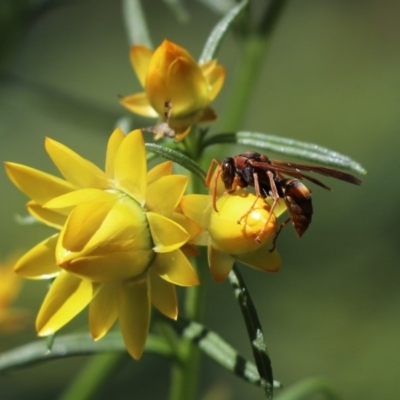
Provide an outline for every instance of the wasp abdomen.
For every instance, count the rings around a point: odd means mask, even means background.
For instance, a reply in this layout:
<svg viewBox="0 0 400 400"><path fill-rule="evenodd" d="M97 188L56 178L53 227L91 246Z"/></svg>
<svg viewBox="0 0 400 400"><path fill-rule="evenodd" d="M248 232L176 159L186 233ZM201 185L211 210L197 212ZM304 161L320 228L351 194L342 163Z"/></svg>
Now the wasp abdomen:
<svg viewBox="0 0 400 400"><path fill-rule="evenodd" d="M298 237L301 237L307 229L311 222L313 212L311 191L303 184L295 179L290 179L286 180L284 199L288 209L290 217Z"/></svg>

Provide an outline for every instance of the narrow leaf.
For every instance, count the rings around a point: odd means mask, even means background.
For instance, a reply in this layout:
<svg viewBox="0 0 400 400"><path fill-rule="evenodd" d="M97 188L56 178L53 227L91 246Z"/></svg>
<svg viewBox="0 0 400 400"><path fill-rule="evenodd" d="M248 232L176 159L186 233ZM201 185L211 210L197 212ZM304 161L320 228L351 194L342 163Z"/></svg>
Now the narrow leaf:
<svg viewBox="0 0 400 400"><path fill-rule="evenodd" d="M156 154L159 156L177 163L197 176L204 181L206 176L206 172L194 161L182 153L178 151L153 143L145 143L146 149L148 151Z"/></svg>
<svg viewBox="0 0 400 400"><path fill-rule="evenodd" d="M245 322L253 353L255 361L260 377L261 386L263 389L267 399L273 399L273 375L271 362L265 342L262 327L258 317L258 315L247 288L239 272L238 268L235 265L229 275L229 280L234 290L235 295L241 310L243 318Z"/></svg>
<svg viewBox="0 0 400 400"><path fill-rule="evenodd" d="M201 350L219 365L235 374L244 380L257 386L261 386L260 376L255 365L243 357L218 334L206 328L197 322L185 320L184 318L179 318L177 322L165 319L179 335L190 340L198 345ZM282 388L281 382L273 381L273 388Z"/></svg>
<svg viewBox="0 0 400 400"><path fill-rule="evenodd" d="M276 400L307 400L319 394L324 396L317 398L324 398L328 400L337 400L341 397L339 395L330 382L325 379L317 378L309 378L311 379L306 379L295 384L283 391L280 395L276 397Z"/></svg>
<svg viewBox="0 0 400 400"><path fill-rule="evenodd" d="M230 10L217 24L209 36L203 49L203 51L199 59L199 64L203 64L213 59L228 29L232 23L236 18L248 4L248 0L243 0Z"/></svg>
<svg viewBox="0 0 400 400"><path fill-rule="evenodd" d="M24 367L46 361L63 358L101 353L113 351L119 352L126 351L125 343L120 332L110 332L102 340L94 341L88 333L56 336L50 348L47 339L38 340L11 350L1 353L0 358L0 371L10 370L19 367ZM164 340L149 333L146 344L146 351L162 354L170 356L171 354L169 347Z"/></svg>
<svg viewBox="0 0 400 400"><path fill-rule="evenodd" d="M363 166L354 160L347 156L319 145L312 143L297 140L276 135L256 132L243 131L239 131L235 133L222 133L209 138L204 144L205 147L212 145L224 143L239 144L247 147L247 150L258 149L271 151L275 153L282 154L308 161L315 162L325 165L353 171L365 175L367 172Z"/></svg>
<svg viewBox="0 0 400 400"><path fill-rule="evenodd" d="M175 15L179 22L183 23L187 23L190 19L190 15L184 4L182 0L164 0L164 2L171 10Z"/></svg>
<svg viewBox="0 0 400 400"><path fill-rule="evenodd" d="M94 341L88 333L56 336L50 350L46 339L39 340L2 353L0 355L0 371L6 371L57 359L110 352L126 352L124 341L120 332L109 332L102 340ZM179 318L175 321L162 317L180 336L192 341L198 345L201 350L218 364L235 374L244 380L255 385L260 385L260 381L256 366L251 362L242 357L235 349L228 344L217 334L207 329L200 324ZM146 344L145 351L159 354L172 358L175 354L170 344L160 337L149 333ZM281 382L274 381L274 388L282 388Z"/></svg>
<svg viewBox="0 0 400 400"><path fill-rule="evenodd" d="M236 5L236 4L235 0L198 0L202 3L218 14L224 15L229 12L230 9Z"/></svg>
<svg viewBox="0 0 400 400"><path fill-rule="evenodd" d="M129 42L130 45L141 45L145 46L149 48L153 48L146 21L141 4L140 0L122 0L122 11Z"/></svg>

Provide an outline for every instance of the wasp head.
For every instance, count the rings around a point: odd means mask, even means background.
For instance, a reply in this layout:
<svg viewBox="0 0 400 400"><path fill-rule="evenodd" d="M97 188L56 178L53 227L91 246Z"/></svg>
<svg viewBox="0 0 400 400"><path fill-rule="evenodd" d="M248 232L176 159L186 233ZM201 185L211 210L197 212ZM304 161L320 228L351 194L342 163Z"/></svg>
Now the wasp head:
<svg viewBox="0 0 400 400"><path fill-rule="evenodd" d="M231 190L232 188L235 176L235 163L234 158L230 157L226 157L221 164L221 178L227 190Z"/></svg>

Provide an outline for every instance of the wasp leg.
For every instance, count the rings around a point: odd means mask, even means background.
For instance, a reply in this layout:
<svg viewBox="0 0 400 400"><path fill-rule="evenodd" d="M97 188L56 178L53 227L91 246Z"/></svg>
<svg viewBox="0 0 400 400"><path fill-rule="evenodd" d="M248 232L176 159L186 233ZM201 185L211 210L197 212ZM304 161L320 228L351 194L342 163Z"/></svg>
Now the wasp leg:
<svg viewBox="0 0 400 400"><path fill-rule="evenodd" d="M256 197L253 203L246 213L239 218L237 222L239 224L241 224L242 220L245 219L247 220L248 217L252 211L253 211L258 200L261 196L260 191L258 177L257 173L254 173L253 175L255 191L256 193ZM235 189L237 186L237 182L235 182L236 178L235 176L234 184L236 183ZM257 235L256 241L259 241L257 238L259 239L259 235L258 237Z"/></svg>
<svg viewBox="0 0 400 400"><path fill-rule="evenodd" d="M253 203L246 213L241 216L237 221L238 224L241 224L242 220L244 219L248 220L247 219L250 214L254 209L257 202L260 196L257 195Z"/></svg>
<svg viewBox="0 0 400 400"><path fill-rule="evenodd" d="M275 250L276 246L276 242L278 238L278 237L282 230L290 221L291 220L290 217L288 219L281 223L279 228L275 235L272 243L272 247L269 251L269 252L273 252Z"/></svg>
<svg viewBox="0 0 400 400"><path fill-rule="evenodd" d="M261 242L261 238L262 236L265 232L268 225L273 214L273 212L277 204L280 197L279 196L278 190L277 190L273 175L271 171L267 171L267 175L269 179L270 183L270 187L272 192L272 196L273 202L270 209L268 218L263 227L257 236L255 240L257 242ZM257 179L257 187L258 185L258 177ZM255 179L255 183L256 185L256 181ZM258 190L259 192L259 188L258 186Z"/></svg>

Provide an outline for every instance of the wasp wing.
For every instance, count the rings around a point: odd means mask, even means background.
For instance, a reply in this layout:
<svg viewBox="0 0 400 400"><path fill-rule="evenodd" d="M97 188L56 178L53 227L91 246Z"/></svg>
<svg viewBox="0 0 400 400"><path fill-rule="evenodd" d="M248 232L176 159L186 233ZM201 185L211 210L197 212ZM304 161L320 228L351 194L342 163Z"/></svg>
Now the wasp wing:
<svg viewBox="0 0 400 400"><path fill-rule="evenodd" d="M328 187L318 180L306 174L302 173L302 171L308 171L345 181L350 183L359 185L361 184L361 180L350 174L332 168L319 166L300 164L276 160L269 160L269 163L251 161L251 165L256 168L260 169L264 171L271 170L300 179L304 178L324 188L329 189Z"/></svg>
<svg viewBox="0 0 400 400"><path fill-rule="evenodd" d="M361 180L352 175L333 168L325 167L321 166L307 165L288 162L276 160L270 160L271 164L272 165L289 170L293 170L297 172L304 171L308 171L316 173L341 180L354 184L359 185L361 184Z"/></svg>
<svg viewBox="0 0 400 400"><path fill-rule="evenodd" d="M331 190L332 189L317 179L313 177L303 173L300 171L295 169L289 168L284 165L283 166L279 166L272 164L262 162L252 161L251 164L254 168L265 172L269 170L277 172L280 178L282 178L282 174L288 175L295 178L299 180L305 179L310 181L315 184L327 190Z"/></svg>

